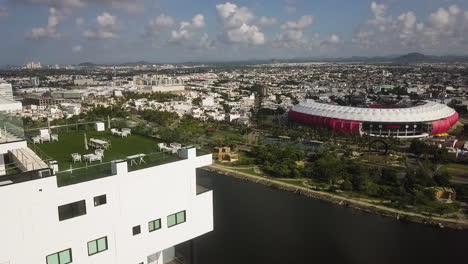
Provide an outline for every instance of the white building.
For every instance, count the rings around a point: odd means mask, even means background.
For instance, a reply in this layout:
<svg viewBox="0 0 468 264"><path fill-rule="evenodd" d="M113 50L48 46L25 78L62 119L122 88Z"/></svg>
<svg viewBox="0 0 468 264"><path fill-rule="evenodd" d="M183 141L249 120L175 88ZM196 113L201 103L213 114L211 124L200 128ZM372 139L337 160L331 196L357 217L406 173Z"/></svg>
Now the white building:
<svg viewBox="0 0 468 264"><path fill-rule="evenodd" d="M209 97L202 99L202 106L205 107L211 107L215 106L215 102L213 97Z"/></svg>
<svg viewBox="0 0 468 264"><path fill-rule="evenodd" d="M12 100L13 100L13 92L12 85L3 81L4 80L0 79L0 97L5 99Z"/></svg>
<svg viewBox="0 0 468 264"><path fill-rule="evenodd" d="M98 166L110 166L106 176L70 185L58 186L57 178L62 172L50 169L26 144L26 140L0 143L0 151L2 158L6 155L17 164L36 164L32 167L22 167L21 173L0 176L0 233L2 238L0 242L0 263L17 264L33 263L56 264L78 263L83 264L140 264L165 264L175 259L178 245L213 230L213 221L212 192L196 184L196 168L210 165L212 161L211 155L197 156L195 148L179 150L179 161L134 170L129 160L120 160Z"/></svg>

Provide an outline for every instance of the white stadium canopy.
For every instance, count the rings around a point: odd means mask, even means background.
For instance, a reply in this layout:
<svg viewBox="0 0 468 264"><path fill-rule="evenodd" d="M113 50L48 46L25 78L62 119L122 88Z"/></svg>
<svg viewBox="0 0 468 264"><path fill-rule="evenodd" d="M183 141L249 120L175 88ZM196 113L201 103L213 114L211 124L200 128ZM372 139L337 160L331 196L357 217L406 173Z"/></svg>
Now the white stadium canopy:
<svg viewBox="0 0 468 264"><path fill-rule="evenodd" d="M361 108L326 104L314 102L313 99L293 106L292 111L312 115L326 117L343 120L366 122L390 122L394 123L403 122L427 122L439 120L450 117L456 113L453 109L443 104L430 101L425 102L425 104L413 107L407 108L380 109L370 108Z"/></svg>

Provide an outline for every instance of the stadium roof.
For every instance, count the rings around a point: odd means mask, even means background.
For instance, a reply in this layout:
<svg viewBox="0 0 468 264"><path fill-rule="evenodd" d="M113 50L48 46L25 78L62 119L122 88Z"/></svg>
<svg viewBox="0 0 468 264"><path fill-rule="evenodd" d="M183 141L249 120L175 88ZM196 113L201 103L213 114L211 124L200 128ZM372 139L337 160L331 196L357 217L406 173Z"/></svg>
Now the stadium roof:
<svg viewBox="0 0 468 264"><path fill-rule="evenodd" d="M382 109L368 108L360 108L354 107L333 105L314 102L313 100L309 100L293 107L291 111L312 115L344 120L367 122L426 122L440 120L451 116L457 113L453 109L443 104L430 101L425 102L425 104L413 107L407 108Z"/></svg>

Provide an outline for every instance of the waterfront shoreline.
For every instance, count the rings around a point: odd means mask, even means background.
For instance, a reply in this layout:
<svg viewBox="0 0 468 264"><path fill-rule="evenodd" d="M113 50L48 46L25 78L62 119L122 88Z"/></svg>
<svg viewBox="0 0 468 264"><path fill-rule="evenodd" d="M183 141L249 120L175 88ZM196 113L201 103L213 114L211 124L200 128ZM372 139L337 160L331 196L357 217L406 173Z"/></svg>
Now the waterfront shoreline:
<svg viewBox="0 0 468 264"><path fill-rule="evenodd" d="M251 175L215 165L211 165L203 168L202 169L213 172L215 172L234 177L238 179L264 185L265 186L275 189L285 191L331 203L341 206L344 206L362 211L396 219L400 221L404 221L440 227L445 227L457 230L468 230L468 222L460 220L426 216L421 214L410 212L402 211L395 209L377 205L362 201L326 192L312 190L305 187L301 187L264 177Z"/></svg>

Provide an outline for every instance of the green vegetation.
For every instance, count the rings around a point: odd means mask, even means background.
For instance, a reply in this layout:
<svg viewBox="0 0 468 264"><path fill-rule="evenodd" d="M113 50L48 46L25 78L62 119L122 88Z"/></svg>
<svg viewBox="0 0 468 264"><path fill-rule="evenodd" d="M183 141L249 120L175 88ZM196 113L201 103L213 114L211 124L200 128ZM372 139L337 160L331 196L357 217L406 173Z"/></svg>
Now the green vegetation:
<svg viewBox="0 0 468 264"><path fill-rule="evenodd" d="M59 186L67 185L104 177L111 176L111 166L110 161L121 159L126 159L126 157L142 153L147 155L144 159L146 163L138 164L129 164L129 170L134 170L179 160L178 156L157 152L157 145L158 141L148 137L134 134L125 138L113 136L107 131L103 132L89 131L74 131L72 132L59 134L59 142L47 143L31 146L33 150L39 149L52 159L57 161L59 165L59 171L57 178ZM111 142L112 147L104 152L104 156L103 163L96 162L92 163L81 162L73 163L71 156L72 153L78 153L82 155L90 153L94 153L92 149L86 150L84 143L84 134L86 132L88 141L90 138L103 139Z"/></svg>
<svg viewBox="0 0 468 264"><path fill-rule="evenodd" d="M459 177L466 178L468 181L468 165L460 164L455 164L454 163L445 165L440 169L442 170L453 177Z"/></svg>
<svg viewBox="0 0 468 264"><path fill-rule="evenodd" d="M277 178L281 181L303 187L305 178L310 180L310 184L332 192L338 192L351 197L361 197L386 201L386 205L394 208L442 215L458 211L458 203L448 204L441 203L435 200L435 188L451 186L449 175L442 170L435 172L431 169L407 169L399 167L384 166L364 163L359 159L352 159L345 155L337 155L332 152L320 153L307 153L288 147L282 147L278 145L261 145L254 148L252 152L247 154L266 175Z"/></svg>
<svg viewBox="0 0 468 264"><path fill-rule="evenodd" d="M142 93L126 92L125 94L124 92L124 96L127 100L130 99L142 99L144 98L153 101L161 102L178 101L183 100L185 97L182 95L177 94L173 93L162 92Z"/></svg>
<svg viewBox="0 0 468 264"><path fill-rule="evenodd" d="M168 126L174 121L178 119L179 117L176 113L172 112L162 111L149 110L145 110L143 111L139 111L138 114L145 120L156 124L160 126Z"/></svg>
<svg viewBox="0 0 468 264"><path fill-rule="evenodd" d="M263 145L258 147L254 148L252 155L255 159L255 163L262 166L263 171L269 175L280 178L293 178L300 177L301 173L301 169L296 163L296 161L302 161L304 157L304 153L289 147L282 147L275 145Z"/></svg>

